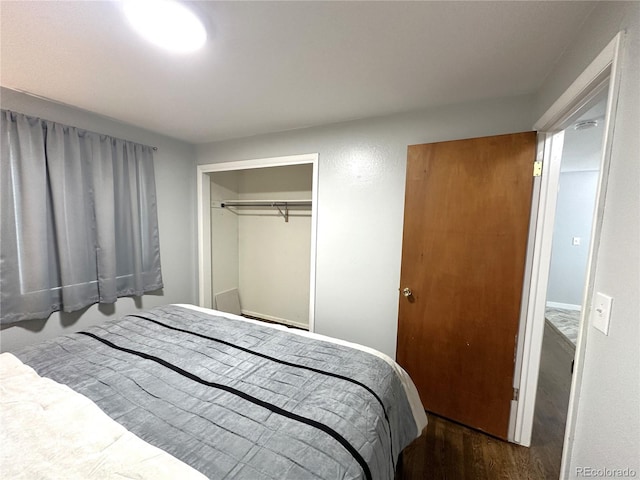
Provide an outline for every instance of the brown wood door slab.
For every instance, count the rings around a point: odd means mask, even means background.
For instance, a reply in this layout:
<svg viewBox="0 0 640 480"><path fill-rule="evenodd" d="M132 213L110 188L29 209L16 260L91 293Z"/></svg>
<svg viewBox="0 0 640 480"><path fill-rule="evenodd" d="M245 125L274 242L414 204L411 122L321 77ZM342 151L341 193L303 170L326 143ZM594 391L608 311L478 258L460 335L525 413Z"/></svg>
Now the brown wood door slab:
<svg viewBox="0 0 640 480"><path fill-rule="evenodd" d="M533 181L532 173L536 150L536 132L514 134L410 146L408 150L398 330L397 359L414 380L427 410L506 440L513 390L514 359L522 293ZM401 291L407 287L412 291L407 298Z"/></svg>

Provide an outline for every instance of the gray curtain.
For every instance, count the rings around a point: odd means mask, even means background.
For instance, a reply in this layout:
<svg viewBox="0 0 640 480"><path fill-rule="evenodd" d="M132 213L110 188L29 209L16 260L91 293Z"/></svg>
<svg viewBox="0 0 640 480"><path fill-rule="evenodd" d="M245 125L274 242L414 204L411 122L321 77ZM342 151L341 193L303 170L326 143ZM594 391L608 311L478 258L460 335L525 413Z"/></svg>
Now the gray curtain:
<svg viewBox="0 0 640 480"><path fill-rule="evenodd" d="M46 318L55 310L73 311L94 303L114 303L119 296L139 295L162 288L154 174L152 148L9 111L1 110L0 200L1 204L0 249L0 323L7 324L29 319Z"/></svg>

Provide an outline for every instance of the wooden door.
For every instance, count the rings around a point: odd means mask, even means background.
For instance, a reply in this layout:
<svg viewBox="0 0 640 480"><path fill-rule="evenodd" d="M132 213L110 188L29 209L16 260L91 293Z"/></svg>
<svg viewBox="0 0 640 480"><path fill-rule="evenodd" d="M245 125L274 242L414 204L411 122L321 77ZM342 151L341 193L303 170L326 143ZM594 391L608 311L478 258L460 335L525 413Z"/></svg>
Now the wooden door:
<svg viewBox="0 0 640 480"><path fill-rule="evenodd" d="M397 359L415 382L426 410L504 439L507 438L513 388L514 362L522 292L531 202L536 144L536 132L514 134L410 146L408 150L398 329Z"/></svg>

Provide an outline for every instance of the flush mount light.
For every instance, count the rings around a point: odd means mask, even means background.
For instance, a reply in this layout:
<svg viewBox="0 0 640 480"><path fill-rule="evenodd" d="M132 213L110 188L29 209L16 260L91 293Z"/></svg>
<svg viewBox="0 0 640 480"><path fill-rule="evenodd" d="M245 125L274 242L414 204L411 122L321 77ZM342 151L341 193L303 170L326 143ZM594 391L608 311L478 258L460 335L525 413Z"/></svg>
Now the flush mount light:
<svg viewBox="0 0 640 480"><path fill-rule="evenodd" d="M172 52L181 53L186 53L194 51L202 47L206 40L207 34L203 24L197 16L183 4L173 0L124 0L123 7L125 14L131 24L138 33L151 42Z"/></svg>

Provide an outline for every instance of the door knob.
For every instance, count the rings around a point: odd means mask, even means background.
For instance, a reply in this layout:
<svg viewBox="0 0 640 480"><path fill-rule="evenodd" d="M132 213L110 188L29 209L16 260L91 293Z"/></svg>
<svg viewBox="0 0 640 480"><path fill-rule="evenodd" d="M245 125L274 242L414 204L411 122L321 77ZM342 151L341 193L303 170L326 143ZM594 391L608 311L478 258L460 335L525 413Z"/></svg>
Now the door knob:
<svg viewBox="0 0 640 480"><path fill-rule="evenodd" d="M405 297L410 297L412 294L412 292L410 288L406 287L402 290L402 292Z"/></svg>

